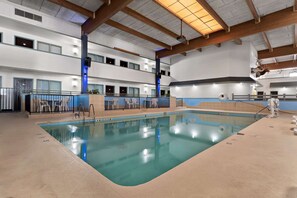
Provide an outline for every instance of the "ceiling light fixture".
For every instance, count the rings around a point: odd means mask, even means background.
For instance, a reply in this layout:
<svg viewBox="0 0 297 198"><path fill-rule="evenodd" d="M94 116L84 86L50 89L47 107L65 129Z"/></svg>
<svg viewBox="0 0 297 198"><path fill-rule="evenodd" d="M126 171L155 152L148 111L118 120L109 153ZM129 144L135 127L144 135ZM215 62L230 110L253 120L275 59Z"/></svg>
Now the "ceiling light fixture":
<svg viewBox="0 0 297 198"><path fill-rule="evenodd" d="M202 35L204 35L204 36L209 34L223 29L223 27L211 16L209 12L202 7L196 0L153 0L182 20L197 31Z"/></svg>

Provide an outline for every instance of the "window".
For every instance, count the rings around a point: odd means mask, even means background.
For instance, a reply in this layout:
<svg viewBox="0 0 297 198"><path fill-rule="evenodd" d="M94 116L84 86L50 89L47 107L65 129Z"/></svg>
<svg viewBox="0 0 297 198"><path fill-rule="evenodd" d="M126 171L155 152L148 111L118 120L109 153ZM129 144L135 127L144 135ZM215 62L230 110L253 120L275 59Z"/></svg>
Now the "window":
<svg viewBox="0 0 297 198"><path fill-rule="evenodd" d="M2 43L2 33L0 33L0 43Z"/></svg>
<svg viewBox="0 0 297 198"><path fill-rule="evenodd" d="M129 95L132 96L139 97L139 88L129 87Z"/></svg>
<svg viewBox="0 0 297 198"><path fill-rule="evenodd" d="M140 70L140 65L139 64L131 63L130 61L129 66L130 69Z"/></svg>
<svg viewBox="0 0 297 198"><path fill-rule="evenodd" d="M34 41L29 39L18 37L16 35L15 40L15 45L18 46L29 48L33 49L34 47L33 48L34 44Z"/></svg>
<svg viewBox="0 0 297 198"><path fill-rule="evenodd" d="M168 76L170 76L170 72L168 70Z"/></svg>
<svg viewBox="0 0 297 198"><path fill-rule="evenodd" d="M54 45L42 42L39 42L38 40L37 46L37 50L47 52L58 54L62 54L62 48L59 46Z"/></svg>
<svg viewBox="0 0 297 198"><path fill-rule="evenodd" d="M165 94L165 90L161 90L161 96L164 96Z"/></svg>
<svg viewBox="0 0 297 198"><path fill-rule="evenodd" d="M128 62L124 61L121 60L120 63L121 68L122 67L126 67L127 69L128 65Z"/></svg>
<svg viewBox="0 0 297 198"><path fill-rule="evenodd" d="M106 85L106 95L114 95L114 86Z"/></svg>
<svg viewBox="0 0 297 198"><path fill-rule="evenodd" d="M127 87L120 87L120 96L126 96L127 94Z"/></svg>
<svg viewBox="0 0 297 198"><path fill-rule="evenodd" d="M270 92L271 98L278 98L278 91L272 91Z"/></svg>
<svg viewBox="0 0 297 198"><path fill-rule="evenodd" d="M170 90L167 91L167 96L170 96Z"/></svg>
<svg viewBox="0 0 297 198"><path fill-rule="evenodd" d="M161 75L165 75L166 71L165 73L165 70L161 70Z"/></svg>
<svg viewBox="0 0 297 198"><path fill-rule="evenodd" d="M0 75L0 89L2 86L2 77Z"/></svg>
<svg viewBox="0 0 297 198"><path fill-rule="evenodd" d="M46 92L44 93L61 93L61 82L59 81L42 80L41 80L37 80L37 91L42 93Z"/></svg>
<svg viewBox="0 0 297 198"><path fill-rule="evenodd" d="M108 64L115 65L115 59L107 57L106 58L106 63Z"/></svg>
<svg viewBox="0 0 297 198"><path fill-rule="evenodd" d="M156 96L156 90L155 89L151 89L151 96L154 97Z"/></svg>
<svg viewBox="0 0 297 198"><path fill-rule="evenodd" d="M154 68L152 68L152 73L156 73L156 69Z"/></svg>
<svg viewBox="0 0 297 198"><path fill-rule="evenodd" d="M103 94L104 92L104 86L100 84L88 84L88 92L94 94Z"/></svg>
<svg viewBox="0 0 297 198"><path fill-rule="evenodd" d="M91 61L102 63L104 63L104 56L99 55L95 54L90 54L89 52L88 57L89 57L93 60Z"/></svg>

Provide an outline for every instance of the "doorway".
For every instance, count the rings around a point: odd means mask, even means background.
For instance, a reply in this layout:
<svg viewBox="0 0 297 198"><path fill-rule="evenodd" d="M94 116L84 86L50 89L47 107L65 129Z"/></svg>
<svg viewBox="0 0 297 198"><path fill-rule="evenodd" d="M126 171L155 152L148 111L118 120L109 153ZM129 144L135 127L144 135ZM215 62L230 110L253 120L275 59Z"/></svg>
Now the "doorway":
<svg viewBox="0 0 297 198"><path fill-rule="evenodd" d="M25 95L23 94L29 93L33 91L33 79L18 78L14 78L14 111L20 111L22 108L22 103L21 105L22 98ZM24 102L24 97L23 99Z"/></svg>

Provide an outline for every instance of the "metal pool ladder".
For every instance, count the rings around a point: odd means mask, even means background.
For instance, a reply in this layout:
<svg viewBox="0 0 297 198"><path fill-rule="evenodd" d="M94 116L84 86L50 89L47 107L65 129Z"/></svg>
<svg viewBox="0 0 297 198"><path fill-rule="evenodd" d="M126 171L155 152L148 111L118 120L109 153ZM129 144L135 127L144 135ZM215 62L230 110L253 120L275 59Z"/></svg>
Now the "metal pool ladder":
<svg viewBox="0 0 297 198"><path fill-rule="evenodd" d="M90 117L91 111L91 106L92 108L93 115L94 117L93 118L95 122L96 113L95 115L94 105L92 104L90 104L89 107L88 117Z"/></svg>
<svg viewBox="0 0 297 198"><path fill-rule="evenodd" d="M266 106L260 110L256 113L254 117L256 118L258 114L267 108L269 107L267 106Z"/></svg>
<svg viewBox="0 0 297 198"><path fill-rule="evenodd" d="M85 121L85 110L83 105L81 103L78 108L79 112L78 110L78 115L80 118L80 113L82 109L83 115L83 121Z"/></svg>

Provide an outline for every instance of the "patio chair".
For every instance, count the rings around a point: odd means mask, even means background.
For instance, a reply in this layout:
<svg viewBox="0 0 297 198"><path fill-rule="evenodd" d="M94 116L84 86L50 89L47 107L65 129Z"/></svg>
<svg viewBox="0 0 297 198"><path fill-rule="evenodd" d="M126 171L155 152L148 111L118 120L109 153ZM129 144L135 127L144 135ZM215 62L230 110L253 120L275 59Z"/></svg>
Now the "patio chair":
<svg viewBox="0 0 297 198"><path fill-rule="evenodd" d="M132 98L132 106L133 108L137 108L138 104L138 100L136 98Z"/></svg>
<svg viewBox="0 0 297 198"><path fill-rule="evenodd" d="M153 98L152 100L151 98L151 106L154 108L158 108L158 99L157 98Z"/></svg>
<svg viewBox="0 0 297 198"><path fill-rule="evenodd" d="M112 109L116 109L118 106L118 98L113 98L112 101L111 107Z"/></svg>
<svg viewBox="0 0 297 198"><path fill-rule="evenodd" d="M133 108L133 104L131 100L132 99L126 98L125 98L125 101L126 107L127 105L130 110L131 108L132 106Z"/></svg>
<svg viewBox="0 0 297 198"><path fill-rule="evenodd" d="M51 108L48 102L49 101L44 100L40 100L39 105L39 111L40 113L47 109L48 112L51 112Z"/></svg>

